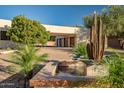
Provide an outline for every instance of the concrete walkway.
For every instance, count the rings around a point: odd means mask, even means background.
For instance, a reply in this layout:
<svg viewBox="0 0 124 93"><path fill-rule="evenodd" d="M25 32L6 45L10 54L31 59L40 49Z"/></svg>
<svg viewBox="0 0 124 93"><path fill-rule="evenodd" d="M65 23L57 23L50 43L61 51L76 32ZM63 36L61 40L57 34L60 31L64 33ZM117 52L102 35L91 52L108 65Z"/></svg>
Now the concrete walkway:
<svg viewBox="0 0 124 93"><path fill-rule="evenodd" d="M40 80L49 79L50 77L54 77L56 74L57 67L58 63L54 62L50 62L46 64L43 68L44 69L42 69L30 80Z"/></svg>

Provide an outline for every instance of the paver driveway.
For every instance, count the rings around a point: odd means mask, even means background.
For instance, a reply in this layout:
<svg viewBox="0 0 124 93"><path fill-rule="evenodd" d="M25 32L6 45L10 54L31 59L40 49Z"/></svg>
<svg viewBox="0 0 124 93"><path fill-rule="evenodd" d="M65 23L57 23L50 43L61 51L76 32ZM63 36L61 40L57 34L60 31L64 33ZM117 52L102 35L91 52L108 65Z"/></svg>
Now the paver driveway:
<svg viewBox="0 0 124 93"><path fill-rule="evenodd" d="M38 54L41 54L39 55L46 53L48 54L48 60L60 60L58 61L65 60L71 60L72 59L71 54L72 56L72 48L63 48L49 47L43 47L39 48ZM12 76L14 74L7 73L7 72L2 70L2 69L7 67L8 66L13 64L12 62L11 64L11 59L12 53L8 54L4 54L0 55L0 82L3 80L7 79L7 78ZM18 69L18 66L17 67Z"/></svg>
<svg viewBox="0 0 124 93"><path fill-rule="evenodd" d="M38 50L38 54L40 54L47 53L48 55L48 60L72 60L72 48L67 48L53 47L41 47L39 51Z"/></svg>

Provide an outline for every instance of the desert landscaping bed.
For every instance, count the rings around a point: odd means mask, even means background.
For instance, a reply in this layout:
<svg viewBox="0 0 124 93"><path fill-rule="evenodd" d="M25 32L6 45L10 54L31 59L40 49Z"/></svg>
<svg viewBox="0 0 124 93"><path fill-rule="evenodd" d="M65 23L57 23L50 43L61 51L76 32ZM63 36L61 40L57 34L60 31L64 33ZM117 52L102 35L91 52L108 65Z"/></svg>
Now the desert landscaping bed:
<svg viewBox="0 0 124 93"><path fill-rule="evenodd" d="M56 62L49 62L45 65L43 69L42 69L35 75L34 76L34 77L30 79L30 87L69 87L76 83L77 82L82 82L82 84L87 82L91 82L95 80L97 75L99 75L104 74L95 70L94 71L95 67L94 65L90 66L87 66L85 63L81 62L72 62L74 61L69 62L63 61L58 62L60 63ZM100 66L99 67L100 69Z"/></svg>
<svg viewBox="0 0 124 93"><path fill-rule="evenodd" d="M98 65L90 64L86 64L88 63L83 61L87 60L89 59L84 59L80 61L78 59L77 61L73 60L72 60L70 55L72 54L71 50L70 48L68 52L68 49L64 50L65 49L58 48L42 47L38 52L38 54L49 53L48 59L49 61L40 64L42 64L46 65L42 68L41 68L36 72L34 72L33 76L30 80L29 84L30 86L28 87L70 87L74 84L78 82L82 82L82 84L87 84L85 83L94 81L94 77L97 76L101 75L102 76L104 72L100 72L99 69L104 69L102 66ZM24 79L19 77L21 77L22 76L18 73L21 71L17 68L19 68L19 66L12 63L10 59L13 53L10 53L6 54L1 54L0 57L0 80L5 82L10 82L11 85L11 82L17 83L13 85L10 86L13 87L24 87L23 82L24 84ZM19 70L14 70L17 72L9 73L8 72L7 67L13 65ZM106 52L109 52L113 53L108 48ZM49 69L45 70L44 71L45 66L49 66L47 68ZM10 78L13 76L18 76L14 78L16 79ZM78 69L82 71L80 73L76 73L79 72ZM118 51L118 52L123 54L122 51ZM9 86L5 86L5 85L2 87L11 87ZM55 58L56 57L56 60L52 60ZM53 66L53 68L50 67ZM3 82L0 83L3 84ZM55 54L56 52L57 54ZM54 55L58 55L56 56ZM86 65L86 69L85 67ZM60 70L57 70L58 69ZM8 80L9 78L9 81Z"/></svg>

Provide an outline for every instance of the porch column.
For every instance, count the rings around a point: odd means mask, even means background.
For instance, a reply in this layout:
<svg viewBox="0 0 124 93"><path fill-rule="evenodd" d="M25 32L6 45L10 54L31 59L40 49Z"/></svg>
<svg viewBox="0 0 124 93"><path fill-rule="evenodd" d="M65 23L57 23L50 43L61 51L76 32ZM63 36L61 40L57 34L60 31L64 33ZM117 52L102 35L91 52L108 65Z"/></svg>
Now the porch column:
<svg viewBox="0 0 124 93"><path fill-rule="evenodd" d="M70 37L68 37L68 47L70 47Z"/></svg>
<svg viewBox="0 0 124 93"><path fill-rule="evenodd" d="M58 40L59 39L55 38L55 45L58 46Z"/></svg>
<svg viewBox="0 0 124 93"><path fill-rule="evenodd" d="M62 47L64 47L64 38L62 38L62 42L60 43L62 43Z"/></svg>
<svg viewBox="0 0 124 93"><path fill-rule="evenodd" d="M60 39L58 37L57 42L57 47L60 47Z"/></svg>
<svg viewBox="0 0 124 93"><path fill-rule="evenodd" d="M58 48L59 44L59 39L57 37L56 41L56 45Z"/></svg>

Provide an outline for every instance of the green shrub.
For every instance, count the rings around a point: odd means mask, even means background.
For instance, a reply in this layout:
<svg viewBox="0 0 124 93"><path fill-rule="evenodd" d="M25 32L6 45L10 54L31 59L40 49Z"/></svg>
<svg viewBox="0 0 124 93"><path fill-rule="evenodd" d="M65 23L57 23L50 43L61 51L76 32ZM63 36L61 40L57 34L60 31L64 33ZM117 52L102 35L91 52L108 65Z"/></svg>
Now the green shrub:
<svg viewBox="0 0 124 93"><path fill-rule="evenodd" d="M78 43L74 48L73 50L74 58L83 58L81 57L86 58L87 58L87 54L86 45L85 43Z"/></svg>
<svg viewBox="0 0 124 93"><path fill-rule="evenodd" d="M12 50L12 48L8 47L7 49L8 51Z"/></svg>
<svg viewBox="0 0 124 93"><path fill-rule="evenodd" d="M122 55L115 53L110 56L104 58L103 61L105 64L109 69L109 75L99 79L98 82L99 83L103 84L107 84L106 88L107 87L109 86L110 87L124 87L124 57Z"/></svg>
<svg viewBox="0 0 124 93"><path fill-rule="evenodd" d="M38 50L38 49L30 45L23 45L25 46L21 46L15 54L14 56L13 54L13 59L15 63L19 65L21 69L20 69L24 76L24 87L30 87L28 86L29 84L29 80L33 77L34 73L33 72L34 68L38 62L43 62L47 60L48 55L46 54L39 55L37 54Z"/></svg>
<svg viewBox="0 0 124 93"><path fill-rule="evenodd" d="M33 47L30 45L27 45L19 47L18 51L12 56L12 58L14 62L15 63L19 65L21 69L21 71L22 71L24 75L27 75L32 69L33 71L33 69L35 65L36 64L40 62L42 62L46 60L47 60L48 55L47 54L37 55L37 53L38 49L34 47Z"/></svg>

